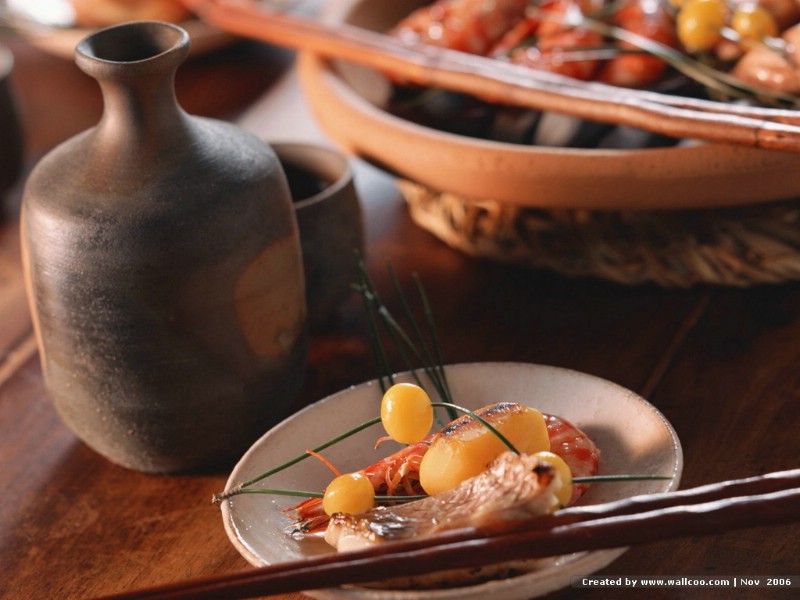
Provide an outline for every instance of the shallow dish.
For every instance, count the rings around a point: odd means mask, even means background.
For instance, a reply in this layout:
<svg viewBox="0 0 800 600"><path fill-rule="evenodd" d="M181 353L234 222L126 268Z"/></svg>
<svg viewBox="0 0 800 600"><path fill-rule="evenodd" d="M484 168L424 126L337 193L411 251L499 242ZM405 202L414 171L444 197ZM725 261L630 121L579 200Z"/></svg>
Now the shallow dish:
<svg viewBox="0 0 800 600"><path fill-rule="evenodd" d="M671 425L657 409L633 392L593 376L561 368L519 363L478 363L447 366L448 380L456 403L474 409L503 399L521 402L572 421L593 439L602 452L600 473L630 473L672 476L670 480L633 481L622 483L595 484L581 499L581 504L600 503L639 494L676 490L684 464L680 443ZM269 431L253 445L232 471L226 487L249 479L379 414L380 387L373 381L341 391L304 409ZM491 594L493 600L531 598L569 585L571 576L587 575L607 565L624 552L625 548L574 554L543 561L540 569L520 576L467 587L419 592L399 590L380 590L355 587L308 591L309 595L319 599L356 598L363 600L432 600L477 598ZM321 539L295 540L284 531L290 522L281 511L297 503L297 498L246 493L222 503L224 527L233 545L251 565L261 566L333 552ZM325 451L326 457L343 472L362 468L399 448L388 443L373 451L373 442L383 433L379 426L367 429ZM276 488L321 491L329 483L332 474L317 460L306 460L258 484Z"/></svg>
<svg viewBox="0 0 800 600"><path fill-rule="evenodd" d="M530 146L488 141L437 131L399 118L384 110L390 87L387 79L375 71L339 62L332 63L304 53L298 63L301 80L313 113L327 133L347 150L401 176L439 192L447 192L473 199L546 208L633 210L678 209L747 204L796 197L800 192L800 154L762 150L740 146L716 144L691 144L679 147L626 150ZM333 4L325 17L331 23L347 23L382 33L425 0L345 0Z"/></svg>

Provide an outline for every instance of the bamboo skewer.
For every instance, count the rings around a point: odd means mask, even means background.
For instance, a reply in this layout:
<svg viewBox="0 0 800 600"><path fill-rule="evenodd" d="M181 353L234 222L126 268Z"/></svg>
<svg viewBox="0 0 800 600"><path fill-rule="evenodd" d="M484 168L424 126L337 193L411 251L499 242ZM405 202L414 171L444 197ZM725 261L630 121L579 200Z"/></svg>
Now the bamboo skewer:
<svg viewBox="0 0 800 600"><path fill-rule="evenodd" d="M585 119L634 127L674 137L800 153L800 120L789 110L742 107L715 102L674 97L664 94L620 88L604 84L579 82L563 76L510 64L506 62L428 45L410 45L390 36L343 24L334 27L312 19L259 9L254 3L225 0L185 0L200 18L212 25L234 34L316 54L327 59L339 59L369 67L417 85L441 88L472 95L485 100L539 110L558 112Z"/></svg>
<svg viewBox="0 0 800 600"><path fill-rule="evenodd" d="M717 534L737 529L786 523L800 520L800 469L747 479L725 482L677 492L645 495L610 503L564 510L555 514L523 522L503 522L480 529L463 529L411 541L387 543L368 549L267 566L242 572L110 596L104 600L206 598L242 598L300 591L310 588L309 581L316 588L374 581L394 577L486 565L488 555L496 563L608 548L616 548L690 535Z"/></svg>

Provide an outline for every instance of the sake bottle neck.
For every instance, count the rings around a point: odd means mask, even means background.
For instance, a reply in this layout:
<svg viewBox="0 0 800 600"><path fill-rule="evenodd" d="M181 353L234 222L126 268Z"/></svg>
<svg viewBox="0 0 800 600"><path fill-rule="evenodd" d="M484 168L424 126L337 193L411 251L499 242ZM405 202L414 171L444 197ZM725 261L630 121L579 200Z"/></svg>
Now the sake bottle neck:
<svg viewBox="0 0 800 600"><path fill-rule="evenodd" d="M81 69L97 81L103 94L104 112L96 131L101 145L105 143L158 143L183 137L186 125L186 115L177 102L174 90L174 79L178 66L185 60L189 50L189 38L186 31L175 25L157 22L137 22L100 30L81 41L76 48L76 62Z"/></svg>

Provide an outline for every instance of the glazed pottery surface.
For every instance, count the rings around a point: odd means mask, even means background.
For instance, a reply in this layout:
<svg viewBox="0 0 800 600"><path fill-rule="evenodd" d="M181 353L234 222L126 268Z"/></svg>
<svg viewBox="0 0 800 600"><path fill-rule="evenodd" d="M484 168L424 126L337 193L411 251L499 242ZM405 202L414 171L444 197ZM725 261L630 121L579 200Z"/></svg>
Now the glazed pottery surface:
<svg viewBox="0 0 800 600"><path fill-rule="evenodd" d="M174 97L174 73L189 51L189 37L182 28L165 23L140 22L99 30L77 45L76 63L99 82L106 108L99 124L61 145L39 162L26 184L21 219L25 273L46 385L64 422L89 445L112 461L133 469L154 472L186 471L221 463L239 454L268 424L284 417L302 380L306 359L304 282L299 237L285 177L273 151L260 140L230 124L185 114Z"/></svg>

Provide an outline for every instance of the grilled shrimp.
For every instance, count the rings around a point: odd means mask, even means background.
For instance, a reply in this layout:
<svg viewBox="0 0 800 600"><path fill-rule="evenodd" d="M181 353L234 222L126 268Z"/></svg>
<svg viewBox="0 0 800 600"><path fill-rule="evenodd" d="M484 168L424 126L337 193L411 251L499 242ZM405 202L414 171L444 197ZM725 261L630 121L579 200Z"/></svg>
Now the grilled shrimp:
<svg viewBox="0 0 800 600"><path fill-rule="evenodd" d="M390 33L404 41L411 43L419 42L471 53L483 55L494 45L501 36L523 18L531 0L494 0L490 2L483 0L439 0L431 4L420 8L412 13L395 26Z"/></svg>
<svg viewBox="0 0 800 600"><path fill-rule="evenodd" d="M601 63L597 58L587 57L587 53L592 56L603 43L603 36L597 32L574 25L584 16L588 16L601 7L604 0L545 0L534 9L527 11L525 19L507 32L491 49L490 56L500 59L507 58L510 62L536 69L548 71L587 81L593 77Z"/></svg>
<svg viewBox="0 0 800 600"><path fill-rule="evenodd" d="M529 11L526 20L508 32L492 50L492 56L498 57L506 55L511 62L534 68L558 73L582 80L597 80L624 87L641 87L659 79L667 66L663 60L624 41L607 41L600 32L590 27L580 25L581 18L599 19L599 11L603 8L604 0L546 0L534 11ZM673 47L677 44L673 18L659 0L631 0L612 12L606 20L612 25L651 40Z"/></svg>
<svg viewBox="0 0 800 600"><path fill-rule="evenodd" d="M554 415L544 414L551 446L551 452L561 457L569 467L573 477L582 477L593 476L597 474L600 457L600 451L591 439L577 427L568 421ZM588 484L576 483L573 488L572 497L569 504L574 504L588 488Z"/></svg>
<svg viewBox="0 0 800 600"><path fill-rule="evenodd" d="M416 495L425 493L420 484L419 466L432 441L437 434L433 434L421 442L408 446L360 471L366 475L375 488L377 495L398 496ZM574 477L592 476L597 473L599 463L600 453L596 446L586 434L570 422L555 415L543 414L550 444L550 451L560 456L569 467ZM324 530L329 520L322 507L321 499L311 498L285 511L294 521L290 529L292 534L318 533ZM587 489L587 484L575 484L570 503L574 503ZM490 412L483 416L491 423L494 418Z"/></svg>
<svg viewBox="0 0 800 600"><path fill-rule="evenodd" d="M669 47L676 47L677 41L674 19L660 0L633 0L615 12L612 21L615 26ZM619 55L605 63L598 76L598 80L611 84L624 87L640 87L657 81L665 71L667 64L658 57L624 41L620 41L618 45L623 50Z"/></svg>
<svg viewBox="0 0 800 600"><path fill-rule="evenodd" d="M615 85L637 87L656 81L664 72L665 62L624 42L608 41L599 31L579 25L582 18L596 18L609 0L439 0L415 11L396 26L390 33L408 42L420 42L501 59L536 69L550 71L581 80L599 79ZM677 45L673 19L660 0L630 0L606 19L610 24L672 47ZM609 52L615 56L608 60Z"/></svg>
<svg viewBox="0 0 800 600"><path fill-rule="evenodd" d="M591 57L593 53L589 49L602 45L603 39L599 33L584 29L574 28L569 30L560 31L540 39L537 44L517 49L509 55L512 63L560 74L584 81L593 79L601 63L600 59Z"/></svg>

